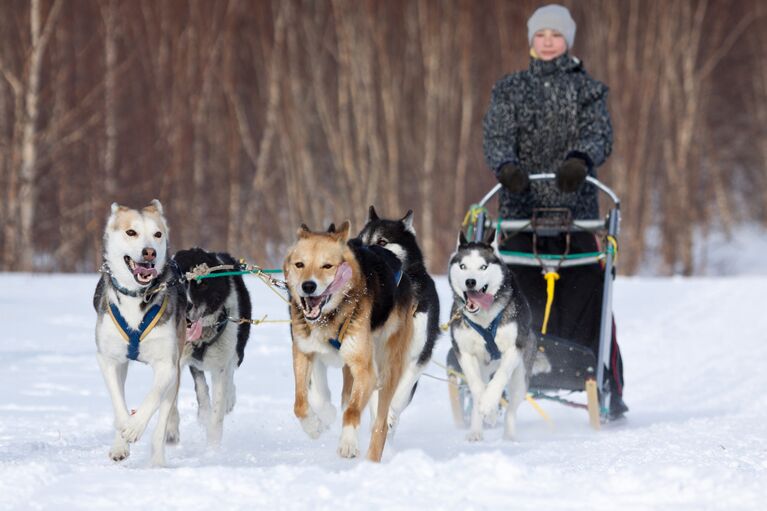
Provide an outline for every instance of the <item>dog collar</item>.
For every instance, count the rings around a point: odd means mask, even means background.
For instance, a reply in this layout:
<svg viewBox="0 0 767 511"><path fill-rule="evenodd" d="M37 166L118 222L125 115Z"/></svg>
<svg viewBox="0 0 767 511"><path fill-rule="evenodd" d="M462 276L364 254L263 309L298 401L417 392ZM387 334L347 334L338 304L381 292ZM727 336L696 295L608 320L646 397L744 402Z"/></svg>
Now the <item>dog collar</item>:
<svg viewBox="0 0 767 511"><path fill-rule="evenodd" d="M485 342L485 347L492 360L498 360L501 356L500 351L495 341L496 334L502 313L499 313L493 320L487 328L485 328L469 319L464 313L463 318L464 322L473 328L478 333L482 336Z"/></svg>
<svg viewBox="0 0 767 511"><path fill-rule="evenodd" d="M111 283L114 289L122 294L133 297L141 297L145 303L149 303L152 296L169 288L183 283L186 279L175 261L171 259L166 263L166 267L160 275L147 287L136 290L130 290L120 285L112 273L111 270L106 262L102 263L101 272L109 275ZM165 281L161 282L163 276L167 272L171 273L171 277Z"/></svg>
<svg viewBox="0 0 767 511"><path fill-rule="evenodd" d="M101 272L108 274L113 288L120 293L124 295L136 298L137 297L144 297L148 293L151 288L156 286L151 285L145 288L142 288L138 290L130 290L120 284L114 276L109 266L106 261L102 263ZM160 279L155 279L156 281Z"/></svg>
<svg viewBox="0 0 767 511"><path fill-rule="evenodd" d="M142 297L145 293L144 287L139 290L130 290L126 288L119 284L115 277L110 273L110 278L112 285L114 289L122 294L133 297Z"/></svg>

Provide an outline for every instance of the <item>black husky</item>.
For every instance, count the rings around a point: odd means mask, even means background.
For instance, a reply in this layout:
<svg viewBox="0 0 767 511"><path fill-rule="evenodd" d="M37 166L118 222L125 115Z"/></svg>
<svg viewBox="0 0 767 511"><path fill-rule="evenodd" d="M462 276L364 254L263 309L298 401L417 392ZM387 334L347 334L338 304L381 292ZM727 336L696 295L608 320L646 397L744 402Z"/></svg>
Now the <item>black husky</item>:
<svg viewBox="0 0 767 511"><path fill-rule="evenodd" d="M434 281L426 270L422 253L417 243L413 223L413 211L409 210L405 216L398 220L381 219L376 212L374 207L370 205L368 221L358 236L364 245L382 247L394 253L402 264L403 270L409 278L418 304L414 319L413 338L406 368L398 386L389 411L389 421L390 433L394 431L399 415L409 403L415 391L419 377L432 356L433 349L439 333L439 301Z"/></svg>
<svg viewBox="0 0 767 511"><path fill-rule="evenodd" d="M241 365L250 331L250 323L236 323L240 318L251 318L251 304L249 295L241 276L226 276L187 281L186 285L187 297L187 338L181 364L188 364L194 380L198 403L198 417L206 428L209 445L216 446L221 442L224 415L233 409L236 398L233 376L235 369ZM186 273L203 264L210 268L222 265L237 265L236 261L228 254L208 252L198 247L177 252L174 258L181 272ZM205 376L205 370L210 373L213 393L212 402Z"/></svg>

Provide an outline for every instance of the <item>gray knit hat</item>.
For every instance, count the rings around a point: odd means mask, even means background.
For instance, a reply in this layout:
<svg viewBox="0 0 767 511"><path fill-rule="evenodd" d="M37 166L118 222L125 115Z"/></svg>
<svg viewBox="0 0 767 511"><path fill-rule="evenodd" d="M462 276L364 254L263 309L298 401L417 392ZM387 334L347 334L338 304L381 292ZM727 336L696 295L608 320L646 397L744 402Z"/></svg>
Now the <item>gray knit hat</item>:
<svg viewBox="0 0 767 511"><path fill-rule="evenodd" d="M557 31L563 35L567 43L568 49L573 46L576 30L576 25L567 8L557 4L550 4L537 9L529 19L527 23L528 31L528 42L532 46L533 37L537 31L544 29L552 29Z"/></svg>

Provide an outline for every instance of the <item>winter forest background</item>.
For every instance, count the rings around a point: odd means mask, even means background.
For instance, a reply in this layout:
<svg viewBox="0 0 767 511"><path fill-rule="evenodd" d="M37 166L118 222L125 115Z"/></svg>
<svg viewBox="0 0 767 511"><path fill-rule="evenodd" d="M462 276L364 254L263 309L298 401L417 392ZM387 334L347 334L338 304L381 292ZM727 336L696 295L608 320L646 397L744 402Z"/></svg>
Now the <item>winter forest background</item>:
<svg viewBox="0 0 767 511"><path fill-rule="evenodd" d="M526 19L542 1L480 0L272 0L0 0L0 271L95 271L100 264L101 234L111 201L139 207L158 196L166 207L174 249L195 245L226 251L265 266L278 265L300 222L316 228L350 217L359 229L371 203L389 217L415 209L417 228L432 270L441 274L466 208L494 184L481 153L481 123L493 83L504 74L527 66ZM692 248L696 237L747 223L767 224L767 4L762 0L567 0L578 26L573 54L582 59L591 74L611 86L610 106L616 137L612 156L599 175L623 200L621 271L634 274L649 256L662 260L662 273L695 274L697 265Z"/></svg>

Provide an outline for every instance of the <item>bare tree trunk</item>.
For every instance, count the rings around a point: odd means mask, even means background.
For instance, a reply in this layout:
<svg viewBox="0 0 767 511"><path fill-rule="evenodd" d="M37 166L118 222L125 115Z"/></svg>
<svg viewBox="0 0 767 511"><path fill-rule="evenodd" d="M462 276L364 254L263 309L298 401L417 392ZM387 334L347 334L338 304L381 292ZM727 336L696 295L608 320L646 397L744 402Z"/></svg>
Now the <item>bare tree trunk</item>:
<svg viewBox="0 0 767 511"><path fill-rule="evenodd" d="M117 191L118 178L117 173L117 146L118 142L117 111L117 69L118 49L117 45L118 29L118 0L108 0L102 7L105 28L104 35L105 72L104 81L104 103L105 147L103 157L104 187L105 202L115 200Z"/></svg>
<svg viewBox="0 0 767 511"><path fill-rule="evenodd" d="M399 119L401 119L402 93L403 76L395 72L394 60L391 54L392 50L388 47L386 30L380 28L372 32L375 40L377 60L380 78L380 85L386 159L385 176L383 180L389 192L383 196L384 206L389 215L399 215L402 209L400 203L400 170L401 160L399 144L399 138L401 131Z"/></svg>
<svg viewBox="0 0 767 511"><path fill-rule="evenodd" d="M435 192L433 179L437 157L437 117L438 102L437 89L439 85L439 49L438 34L432 34L433 17L430 15L428 2L420 1L418 5L418 11L423 60L425 69L424 86L426 100L424 129L425 133L425 141L423 155L423 167L420 190L420 201L422 213L422 230L423 250L426 257L430 259L434 258L436 248L434 226L434 196Z"/></svg>
<svg viewBox="0 0 767 511"><path fill-rule="evenodd" d="M30 21L31 49L25 95L25 113L22 130L19 199L20 242L18 249L18 259L16 267L28 272L34 268L34 227L38 196L37 175L37 147L36 140L39 111L41 68L46 47L52 33L52 29L62 5L60 0L55 2L44 25L43 24L40 0L31 0L30 11Z"/></svg>
<svg viewBox="0 0 767 511"><path fill-rule="evenodd" d="M265 189L268 176L268 167L277 130L277 124L282 91L282 70L286 53L284 49L285 43L285 10L293 7L287 7L283 4L275 6L278 10L274 24L274 39L271 47L267 87L266 110L264 118L264 127L257 150L250 131L242 121L237 122L239 136L243 139L243 145L253 167L253 173L250 185L250 193L252 198L258 197L262 195L269 195ZM241 235L246 238L248 233L258 232L257 225L259 218L257 201L252 200L247 203ZM244 117L244 106L238 97L233 97L234 106L238 121ZM260 243L254 243L249 248L250 252L255 252ZM231 95L237 94L232 90Z"/></svg>
<svg viewBox="0 0 767 511"><path fill-rule="evenodd" d="M767 33L763 30L753 30L751 34L753 45L753 54L757 56L750 82L752 91L748 96L750 100L749 104L754 114L752 118L756 121L753 125L757 136L755 138L758 151L757 159L759 163L756 168L760 169L757 181L760 189L761 203L759 207L762 225L767 226L767 64L764 57L767 53ZM757 1L754 17L762 21L762 27L767 17L767 9L763 2Z"/></svg>
<svg viewBox="0 0 767 511"><path fill-rule="evenodd" d="M9 187L9 146L4 135L8 132L9 120L12 116L12 110L10 96L4 83L0 80L0 190L7 190ZM0 233L4 233L4 228L8 220L7 200L4 193L0 191ZM2 270L3 254L5 253L7 242L5 236L0 236L0 270ZM0 31L4 28L0 24Z"/></svg>
<svg viewBox="0 0 767 511"><path fill-rule="evenodd" d="M459 20L458 38L461 42L460 53L460 68L461 102L458 153L456 163L455 178L453 182L453 218L460 218L465 206L465 187L469 155L469 144L473 118L475 93L472 86L474 79L471 72L472 55L471 50L472 43L470 22L471 2L467 0L461 0Z"/></svg>

